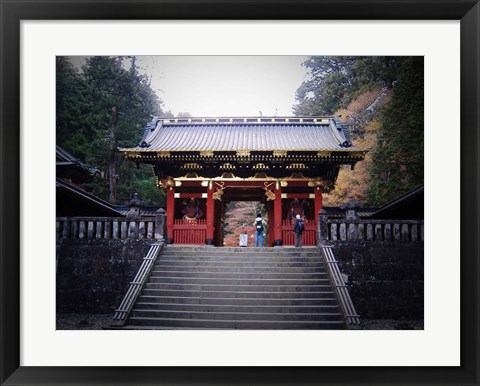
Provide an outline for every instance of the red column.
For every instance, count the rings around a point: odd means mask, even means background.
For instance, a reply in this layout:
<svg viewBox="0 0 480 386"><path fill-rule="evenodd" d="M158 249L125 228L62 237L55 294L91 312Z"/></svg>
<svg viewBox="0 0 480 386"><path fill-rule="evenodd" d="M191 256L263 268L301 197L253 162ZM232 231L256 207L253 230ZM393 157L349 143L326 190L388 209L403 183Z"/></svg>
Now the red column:
<svg viewBox="0 0 480 386"><path fill-rule="evenodd" d="M266 202L267 209L269 226L267 238L267 245L269 246L273 246L274 244L274 204L270 201Z"/></svg>
<svg viewBox="0 0 480 386"><path fill-rule="evenodd" d="M315 194L314 201L314 205L315 217L314 215L315 223L315 228L318 229L318 219L319 219L318 215L321 209L322 209L323 203L322 191L320 187L316 187L314 192Z"/></svg>
<svg viewBox="0 0 480 386"><path fill-rule="evenodd" d="M275 189L274 194L275 192L274 209L274 246L278 246L282 245L282 208L281 189L279 181L276 181L275 185Z"/></svg>
<svg viewBox="0 0 480 386"><path fill-rule="evenodd" d="M170 187L167 192L167 211L166 215L167 221L167 232L166 243L168 244L172 244L174 240L173 239L174 216L175 208L175 191L174 187Z"/></svg>
<svg viewBox="0 0 480 386"><path fill-rule="evenodd" d="M215 203L213 198L213 194L214 190L213 188L212 181L210 181L208 186L207 195L207 213L206 220L207 224L206 237L206 245L214 245L214 229L215 231L214 223Z"/></svg>

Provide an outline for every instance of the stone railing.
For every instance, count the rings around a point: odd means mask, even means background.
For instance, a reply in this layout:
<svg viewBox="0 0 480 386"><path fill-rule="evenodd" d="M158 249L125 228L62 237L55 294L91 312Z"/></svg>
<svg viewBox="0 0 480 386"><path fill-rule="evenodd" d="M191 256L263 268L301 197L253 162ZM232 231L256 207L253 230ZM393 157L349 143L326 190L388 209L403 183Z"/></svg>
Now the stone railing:
<svg viewBox="0 0 480 386"><path fill-rule="evenodd" d="M56 233L57 239L158 239L163 239L164 231L165 217L163 213L154 217L148 218L144 217L136 218L129 218L123 217L119 218L107 217L56 217Z"/></svg>
<svg viewBox="0 0 480 386"><path fill-rule="evenodd" d="M424 242L424 224L423 220L381 220L365 219L357 220L335 219L328 219L320 213L319 220L319 240L320 244L327 242L357 242L361 241L376 242Z"/></svg>
<svg viewBox="0 0 480 386"><path fill-rule="evenodd" d="M152 245L148 253L143 259L142 263L135 277L129 287L119 307L115 311L113 323L113 326L124 326L126 321L145 283L149 276L152 269L156 262L161 250L163 247L163 241Z"/></svg>

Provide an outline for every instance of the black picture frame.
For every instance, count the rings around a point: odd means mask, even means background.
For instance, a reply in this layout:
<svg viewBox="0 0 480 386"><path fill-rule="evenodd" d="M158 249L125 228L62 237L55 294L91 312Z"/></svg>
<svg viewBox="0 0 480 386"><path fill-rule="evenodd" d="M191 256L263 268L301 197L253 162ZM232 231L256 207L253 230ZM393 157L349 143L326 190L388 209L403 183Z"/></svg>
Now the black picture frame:
<svg viewBox="0 0 480 386"><path fill-rule="evenodd" d="M479 385L479 289L478 206L479 184L478 172L479 158L479 114L480 5L477 0L361 0L357 1L347 0L260 0L253 2L246 0L155 0L141 1L127 0L120 2L101 0L93 2L86 0L65 1L31 0L22 1L0 0L1 50L0 57L1 68L0 190L1 213L0 220L0 381L2 385L70 384L93 385L157 384L162 385L417 385ZM123 20L180 19L263 19L398 20L461 20L461 26L461 256L461 367L219 367L20 367L20 168L21 164L20 153L20 20Z"/></svg>

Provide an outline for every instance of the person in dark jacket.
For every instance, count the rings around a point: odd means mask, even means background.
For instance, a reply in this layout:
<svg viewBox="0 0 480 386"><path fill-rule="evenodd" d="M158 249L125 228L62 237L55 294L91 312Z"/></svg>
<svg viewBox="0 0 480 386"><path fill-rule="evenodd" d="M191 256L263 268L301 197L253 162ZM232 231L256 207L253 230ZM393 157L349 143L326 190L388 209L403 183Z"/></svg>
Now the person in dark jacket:
<svg viewBox="0 0 480 386"><path fill-rule="evenodd" d="M295 234L295 247L302 247L302 234L304 230L304 223L300 215L298 214L297 213L293 229L293 230Z"/></svg>

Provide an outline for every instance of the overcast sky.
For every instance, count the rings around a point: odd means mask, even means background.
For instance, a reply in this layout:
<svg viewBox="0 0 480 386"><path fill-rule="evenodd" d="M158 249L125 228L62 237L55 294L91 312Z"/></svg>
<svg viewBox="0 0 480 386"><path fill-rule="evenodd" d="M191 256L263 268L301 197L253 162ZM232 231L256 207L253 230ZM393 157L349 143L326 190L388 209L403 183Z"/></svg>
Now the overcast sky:
<svg viewBox="0 0 480 386"><path fill-rule="evenodd" d="M176 115L181 112L187 112L194 116L257 116L262 112L263 116L290 116L295 102L295 91L306 78L306 70L301 64L308 58L304 56L137 56L137 65L151 77L153 89L164 102L164 110L170 110ZM78 57L72 61L76 64L82 63L84 58Z"/></svg>

